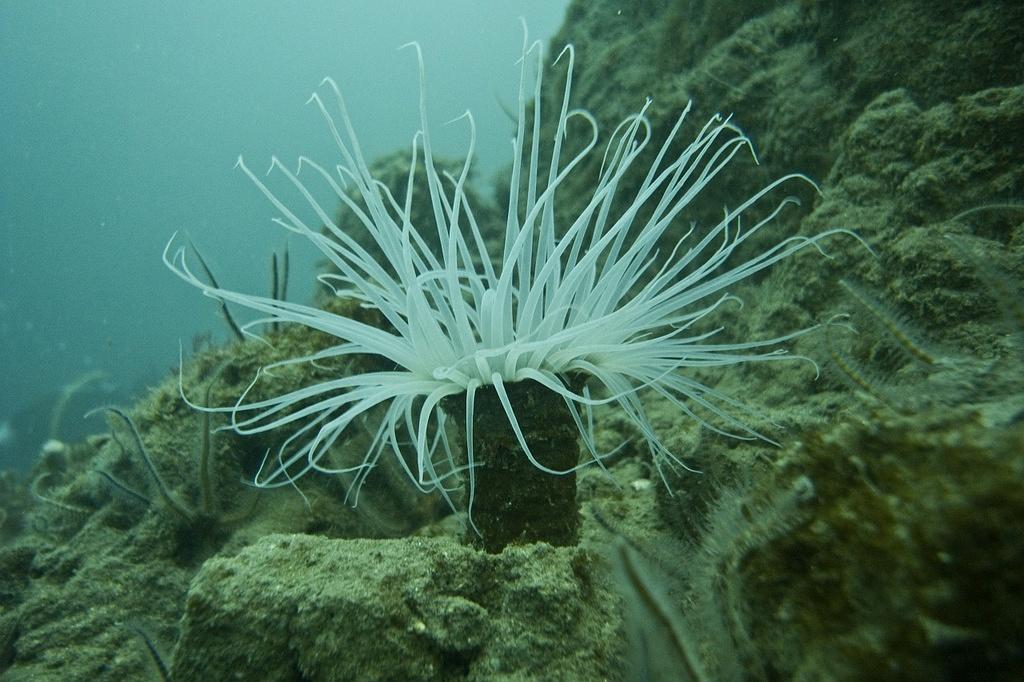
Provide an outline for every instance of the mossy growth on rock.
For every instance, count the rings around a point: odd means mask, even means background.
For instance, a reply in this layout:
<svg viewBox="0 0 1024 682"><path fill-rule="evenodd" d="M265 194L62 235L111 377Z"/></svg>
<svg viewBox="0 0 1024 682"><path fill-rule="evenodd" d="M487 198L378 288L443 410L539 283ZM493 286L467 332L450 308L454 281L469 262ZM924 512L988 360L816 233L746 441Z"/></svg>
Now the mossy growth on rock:
<svg viewBox="0 0 1024 682"><path fill-rule="evenodd" d="M988 671L993 676L1024 672L1019 653L1024 649L1024 611L1013 606L1024 592L1024 489L1020 484L1024 466L1024 424L988 429L974 415L936 412L903 417L879 414L876 421L851 422L830 431L808 434L789 465L813 481L815 495L798 525L749 548L738 571L748 611L771 616L749 621L750 634L773 667L791 674L810 669L829 670L857 678L870 674L893 676L911 674L918 679L963 679L973 671Z"/></svg>
<svg viewBox="0 0 1024 682"><path fill-rule="evenodd" d="M600 582L588 554L579 548L553 548L543 543L511 548L498 555L473 550L449 538L409 538L385 541L336 540L300 535L269 535L233 556L210 559L199 572L189 590L172 672L173 679L302 680L345 680L620 679L614 662L622 654L614 598Z"/></svg>

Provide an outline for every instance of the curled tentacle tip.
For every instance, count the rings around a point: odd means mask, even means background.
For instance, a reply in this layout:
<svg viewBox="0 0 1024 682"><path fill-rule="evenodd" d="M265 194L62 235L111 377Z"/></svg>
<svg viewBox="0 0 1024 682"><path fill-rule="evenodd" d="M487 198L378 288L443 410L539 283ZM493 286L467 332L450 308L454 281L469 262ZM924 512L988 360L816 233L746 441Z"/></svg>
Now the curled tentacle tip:
<svg viewBox="0 0 1024 682"><path fill-rule="evenodd" d="M461 114L445 122L445 126L451 125L459 121L465 119L469 119L471 122L473 118L471 111L468 109ZM417 131L416 135L422 135L423 131Z"/></svg>

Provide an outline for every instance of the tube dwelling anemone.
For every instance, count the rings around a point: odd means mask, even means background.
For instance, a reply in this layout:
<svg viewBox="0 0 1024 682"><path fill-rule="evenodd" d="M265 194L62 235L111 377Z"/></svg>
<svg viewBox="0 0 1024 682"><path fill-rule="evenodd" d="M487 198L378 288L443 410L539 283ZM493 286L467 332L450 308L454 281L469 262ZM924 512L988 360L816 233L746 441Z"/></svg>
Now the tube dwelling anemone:
<svg viewBox="0 0 1024 682"><path fill-rule="evenodd" d="M623 181L653 137L644 106L617 126L605 148L600 172L586 205L570 223L556 220L556 193L582 161L598 147L598 126L592 114L569 106L575 51L567 45L555 61L565 65L565 84L545 173L540 170L542 46L524 39L518 93L518 115L502 253L491 253L466 197L466 183L474 153L475 127L468 111L469 148L460 172L442 178L436 170L427 118L422 54L413 43L419 64L421 129L414 135L405 197L396 196L370 173L338 86L328 77L309 100L322 115L342 159L334 168L300 156L294 171L274 157L269 168L300 202L295 211L239 158L238 165L280 214L273 222L313 243L338 271L319 278L336 292L377 311L385 323L381 328L309 306L219 288L196 277L182 248L166 247L163 260L175 274L213 298L261 312L263 323L296 323L337 337L337 344L314 355L289 359L280 365L357 354L378 356L389 369L344 376L264 400L247 400L248 389L233 406L196 408L230 413L232 428L242 435L291 428L277 452L268 453L253 483L260 488L287 486L310 471L352 475L352 495L385 453L393 454L420 492L439 492L453 509L465 508L469 536L491 552L513 542L575 543L578 529L574 473L583 465L602 461L592 437L592 407L614 405L637 427L659 472L687 465L662 442L646 415L640 392L653 391L710 429L740 438L765 438L735 414L747 411L738 401L686 375L688 369L791 358L778 345L810 329L773 338L733 343L713 342L720 329L697 333L691 329L730 299L728 288L776 263L842 229L811 236L789 236L742 262L730 264L731 254L764 229L793 198L785 198L749 227L739 223L752 207L785 182L810 180L797 173L780 178L738 204L701 235L693 224L668 256L660 255L656 245L692 201L743 149L754 153L749 139L725 117L713 116L680 152L676 140L690 107L679 115L638 187ZM383 255L375 256L339 228L330 207L314 194L322 191L351 211ZM342 467L330 463L324 454L357 424L369 428L370 446ZM434 225L415 225L410 221L418 155L422 154ZM588 130L585 144L563 155L569 124ZM465 441L461 449L449 438L449 420ZM315 216L316 222L299 217L299 209Z"/></svg>

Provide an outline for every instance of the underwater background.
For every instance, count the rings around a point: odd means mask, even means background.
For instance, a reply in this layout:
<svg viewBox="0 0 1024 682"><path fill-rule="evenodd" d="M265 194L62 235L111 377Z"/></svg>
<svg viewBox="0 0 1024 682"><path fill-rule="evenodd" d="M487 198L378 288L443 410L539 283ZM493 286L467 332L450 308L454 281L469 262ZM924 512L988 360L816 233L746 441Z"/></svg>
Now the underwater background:
<svg viewBox="0 0 1024 682"><path fill-rule="evenodd" d="M1019 2L574 0L568 3L323 3L307 8L247 3L245 16L204 5L111 5L100 18L91 5L0 4L3 100L0 360L5 377L0 416L0 680L789 680L1013 680L1024 676L1024 485L1024 9ZM325 74L342 84L366 154L383 182L405 177L401 159L416 128L416 61L393 47L413 38L423 45L433 125L445 156L460 159L465 139L444 136L443 123L472 107L480 137L473 201L500 212L516 72L521 14L554 55L568 41L577 49L573 104L591 111L606 135L650 96L654 139L660 140L690 99L689 137L714 112L729 113L756 145L760 165L739 164L701 200L719 210L787 172L803 171L821 186L772 231L809 235L837 226L854 230L875 253L853 240L828 242L828 258L804 253L735 288L745 305L715 318L734 340L762 338L833 320L792 347L817 363L769 363L699 370L698 379L758 410L775 444L721 437L655 394L643 397L653 425L695 470L659 478L635 429L611 408L595 414L594 439L615 457L579 472L580 539L575 545L515 544L496 554L463 543L461 522L434 497L417 494L394 466L373 472L355 509L344 503L347 480L307 476L300 489L256 493L246 487L274 436L242 437L188 408L178 395L177 340L186 348L180 381L207 404L232 405L262 364L322 349L325 340L293 326L274 330L274 346L233 340L214 303L174 280L157 258L173 231L186 230L222 283L240 291L270 291L271 255L285 246L264 201L231 165L240 152L253 160L330 150L320 122L301 104ZM314 288L316 256L290 241L289 297L358 315ZM575 216L601 166L598 153L561 192L564 216ZM283 367L266 394L294 389L313 377L350 367ZM560 103L562 79L549 78L541 95L549 112ZM84 410L117 403L123 410L74 425Z"/></svg>
<svg viewBox="0 0 1024 682"><path fill-rule="evenodd" d="M0 467L25 469L50 433L54 407L64 415L58 427L62 437L82 437L95 427L80 418L93 405L136 397L177 363L178 341L190 348L195 337L209 334L221 341L228 332L205 300L194 296L159 264L160 253L173 232L188 232L225 286L260 292L270 287L270 255L286 246L283 234L268 223L268 211L241 172L231 170L239 153L262 162L272 154L328 156L334 144L305 100L325 75L344 83L368 158L408 148L417 125L417 73L414 55L398 46L417 39L426 54L436 143L444 154L465 153L461 129L443 123L472 108L479 126L477 170L486 177L508 162L513 125L501 108L514 104L520 36L518 17L526 17L533 37L548 39L563 18L566 1L526 0L498 4L453 0L441 4L394 1L305 2L300 12L285 4L265 1L240 4L115 2L108 4L5 2L0 5L0 77L5 95L0 103L0 198L0 364L6 381L0 397ZM310 250L293 238L293 298L308 301L314 283ZM70 406L59 404L68 387L78 396Z"/></svg>

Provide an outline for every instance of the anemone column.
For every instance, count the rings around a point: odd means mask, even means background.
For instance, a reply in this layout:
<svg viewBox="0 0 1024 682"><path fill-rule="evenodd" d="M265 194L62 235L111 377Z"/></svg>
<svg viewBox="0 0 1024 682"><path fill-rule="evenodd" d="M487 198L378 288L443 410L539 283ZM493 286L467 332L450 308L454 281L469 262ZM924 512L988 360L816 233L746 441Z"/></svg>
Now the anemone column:
<svg viewBox="0 0 1024 682"><path fill-rule="evenodd" d="M479 389L475 397L474 440L475 478L475 498L472 504L472 517L479 534L469 527L466 539L492 553L501 552L506 545L514 543L546 542L558 546L574 545L578 540L579 516L576 498L576 467L579 459L578 430L563 397L532 381L505 383L509 400L530 450L536 460L547 468L568 473L557 475L543 471L531 463L522 449L493 386ZM448 411L463 434L465 415L463 402L455 400Z"/></svg>

